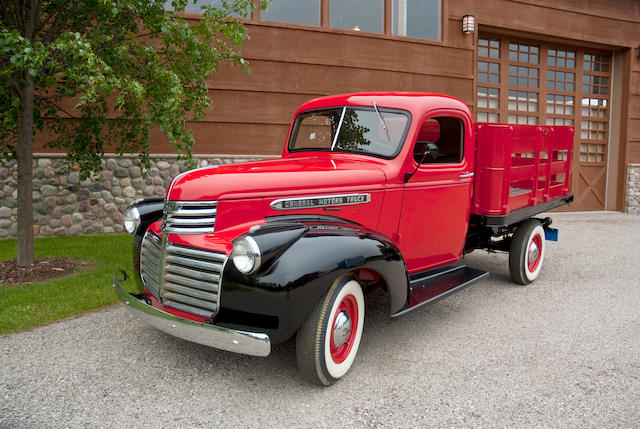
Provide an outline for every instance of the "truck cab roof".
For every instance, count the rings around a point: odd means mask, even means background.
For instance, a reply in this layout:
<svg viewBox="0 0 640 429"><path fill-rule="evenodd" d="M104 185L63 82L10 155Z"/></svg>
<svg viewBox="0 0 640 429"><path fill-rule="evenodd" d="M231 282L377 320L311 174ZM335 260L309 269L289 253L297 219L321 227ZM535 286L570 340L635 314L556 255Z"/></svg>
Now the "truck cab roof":
<svg viewBox="0 0 640 429"><path fill-rule="evenodd" d="M461 110L467 113L471 118L471 112L465 103L458 99L447 95L432 93L398 92L364 92L360 93L351 93L334 95L316 98L302 104L296 112L296 115L303 111L319 109L340 106L361 106L372 107L374 101L378 107L401 109L409 111L414 116L419 116L433 109L452 109Z"/></svg>

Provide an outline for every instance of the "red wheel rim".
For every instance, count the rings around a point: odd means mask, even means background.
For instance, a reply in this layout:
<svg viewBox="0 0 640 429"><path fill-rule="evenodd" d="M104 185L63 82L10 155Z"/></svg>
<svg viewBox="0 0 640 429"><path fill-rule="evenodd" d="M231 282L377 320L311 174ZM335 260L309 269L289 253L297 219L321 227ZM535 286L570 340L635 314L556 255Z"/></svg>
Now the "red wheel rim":
<svg viewBox="0 0 640 429"><path fill-rule="evenodd" d="M534 272L537 268L540 262L542 255L542 239L540 235L536 234L533 238L527 250L527 262L528 268L530 272ZM536 246L537 250L537 254L532 260L531 253L534 246Z"/></svg>
<svg viewBox="0 0 640 429"><path fill-rule="evenodd" d="M336 311L332 323L328 326L331 331L330 340L330 350L331 356L334 362L339 364L346 360L352 349L358 328L358 305L355 296L350 294L343 297ZM336 347L334 341L334 328L338 315L343 311L348 315L351 320L351 329L347 341L340 346Z"/></svg>

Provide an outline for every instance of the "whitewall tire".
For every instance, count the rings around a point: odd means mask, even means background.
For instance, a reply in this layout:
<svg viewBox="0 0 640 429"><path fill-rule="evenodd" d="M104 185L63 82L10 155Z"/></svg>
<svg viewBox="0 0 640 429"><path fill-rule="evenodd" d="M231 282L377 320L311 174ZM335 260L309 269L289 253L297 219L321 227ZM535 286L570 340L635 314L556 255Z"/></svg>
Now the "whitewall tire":
<svg viewBox="0 0 640 429"><path fill-rule="evenodd" d="M351 367L357 354L363 330L365 311L365 304L362 289L358 282L352 279L345 279L337 281L316 305L297 333L296 348L299 369L303 376L314 383L326 386L333 384L347 373Z"/></svg>
<svg viewBox="0 0 640 429"><path fill-rule="evenodd" d="M524 285L531 283L539 276L545 255L545 233L542 225L538 220L530 219L518 226L513 236L510 248L509 257L509 266L511 279L516 283Z"/></svg>

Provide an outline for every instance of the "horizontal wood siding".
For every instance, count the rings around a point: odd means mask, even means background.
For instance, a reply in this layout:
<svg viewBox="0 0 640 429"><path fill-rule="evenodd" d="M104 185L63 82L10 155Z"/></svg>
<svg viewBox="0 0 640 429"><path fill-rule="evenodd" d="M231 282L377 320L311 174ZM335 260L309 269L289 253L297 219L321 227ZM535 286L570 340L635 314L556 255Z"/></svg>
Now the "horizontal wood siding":
<svg viewBox="0 0 640 429"><path fill-rule="evenodd" d="M360 91L414 91L447 93L473 105L473 39L463 35L455 19L447 27L451 33L446 36L453 42L452 46L435 43L382 36L288 26L283 27L258 23L247 24L251 38L246 44L243 53L250 65L251 73L247 74L237 67L224 66L208 80L214 108L194 129L197 143L195 151L211 153L258 154L280 154L285 141L292 115L301 103L312 98L330 94ZM154 138L154 147L166 147L166 141ZM207 142L204 146L201 139Z"/></svg>
<svg viewBox="0 0 640 429"><path fill-rule="evenodd" d="M640 139L640 118L630 118L629 121L629 132L630 140L633 141L639 141Z"/></svg>
<svg viewBox="0 0 640 429"><path fill-rule="evenodd" d="M628 126L627 133L628 137L627 154L627 162L632 163L640 163L640 60L637 58L639 54L638 48L632 50L631 59L632 66L631 71L628 111Z"/></svg>
<svg viewBox="0 0 640 429"><path fill-rule="evenodd" d="M629 163L640 163L640 141L630 141L629 144L627 152L628 156Z"/></svg>
<svg viewBox="0 0 640 429"><path fill-rule="evenodd" d="M584 15L589 15L633 22L634 17L640 16L640 2L633 0L628 0L624 1L618 0L611 1L593 0L513 0L514 2L538 6L561 11L575 12Z"/></svg>
<svg viewBox="0 0 640 429"><path fill-rule="evenodd" d="M514 0L457 0L449 2L450 16L461 16L468 13L475 14L479 26L492 27L523 33L539 34L543 37L564 38L568 40L615 46L638 47L640 42L640 32L637 27L640 22L640 8L637 0L621 0L601 2L599 7L591 8L595 1L562 0L553 1L547 0L542 2L537 0L518 1ZM610 6L615 4L611 11L605 12Z"/></svg>
<svg viewBox="0 0 640 429"><path fill-rule="evenodd" d="M376 88L383 90L406 90L406 88L420 88L424 91L435 90L463 98L468 98L472 90L472 82L470 78L459 78L409 72L396 72L383 70L359 69L350 67L306 64L257 60L250 60L251 74L242 73L238 67L224 67L208 81L212 89L305 95L308 99L316 96L333 93L369 90ZM214 106L219 103L213 98Z"/></svg>
<svg viewBox="0 0 640 429"><path fill-rule="evenodd" d="M282 148L288 132L289 125L269 124L223 123L198 122L191 125L196 143L193 148L195 153L206 154L269 155L278 155L282 152ZM175 152L164 135L156 131L152 136L155 153L171 153Z"/></svg>
<svg viewBox="0 0 640 429"><path fill-rule="evenodd" d="M405 39L370 36L365 33L351 32L346 34L329 31L286 28L254 24L248 24L251 39L246 44L243 53L246 58L320 65L330 65L363 69L414 72L422 74L451 75L461 77L470 77L472 73L472 65L466 61L465 55L471 52L472 46L464 49L422 42L413 43ZM459 67L451 69L454 64Z"/></svg>

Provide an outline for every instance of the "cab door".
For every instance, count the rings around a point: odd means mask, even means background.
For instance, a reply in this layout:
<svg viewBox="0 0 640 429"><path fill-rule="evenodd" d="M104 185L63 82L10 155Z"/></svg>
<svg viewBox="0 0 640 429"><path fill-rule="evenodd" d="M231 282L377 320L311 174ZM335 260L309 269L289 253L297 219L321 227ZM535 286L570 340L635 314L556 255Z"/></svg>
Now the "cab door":
<svg viewBox="0 0 640 429"><path fill-rule="evenodd" d="M456 261L461 257L467 231L472 191L474 150L471 120L464 112L456 110L440 110L431 112L422 119L415 139L412 143L413 152L407 157L406 164L407 177L411 175L404 187L400 220L398 228L399 242L409 272L414 273Z"/></svg>

